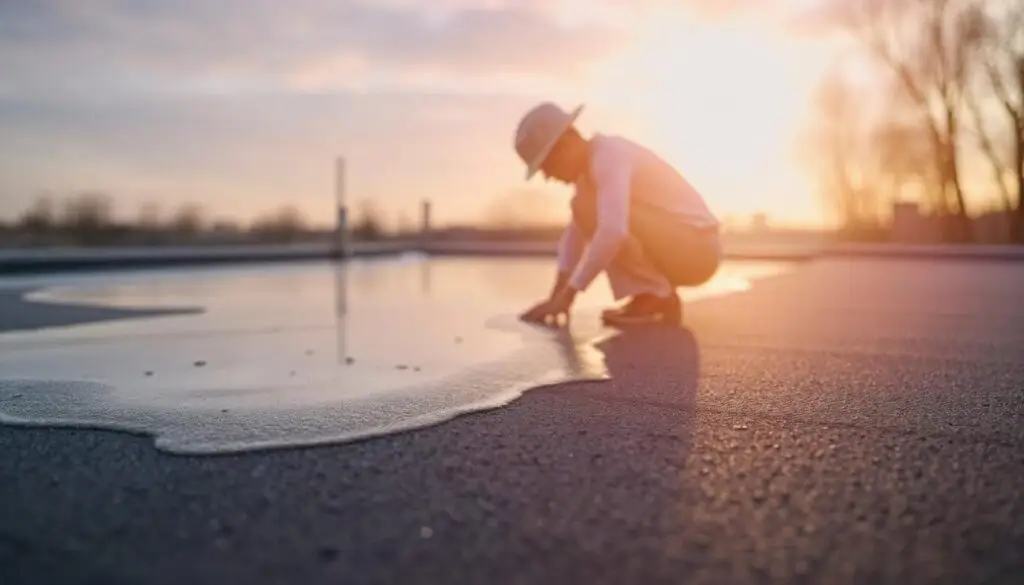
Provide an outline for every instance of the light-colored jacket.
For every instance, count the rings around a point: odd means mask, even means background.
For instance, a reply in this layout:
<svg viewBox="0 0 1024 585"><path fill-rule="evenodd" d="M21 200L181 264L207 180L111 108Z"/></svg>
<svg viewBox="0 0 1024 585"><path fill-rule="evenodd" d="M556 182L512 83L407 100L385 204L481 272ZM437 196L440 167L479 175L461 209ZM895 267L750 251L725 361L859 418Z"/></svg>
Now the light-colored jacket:
<svg viewBox="0 0 1024 585"><path fill-rule="evenodd" d="M574 223L569 223L562 236L558 251L558 267L561 272L572 272L569 283L576 290L583 291L609 266L621 245L630 235L630 213L634 206L643 206L677 218L681 226L689 226L701 229L718 227L719 222L695 188L674 168L648 149L630 140L616 136L597 134L591 138L589 172L582 175L575 185L577 196L595 196L597 200L598 220L595 233L588 246L583 234Z"/></svg>

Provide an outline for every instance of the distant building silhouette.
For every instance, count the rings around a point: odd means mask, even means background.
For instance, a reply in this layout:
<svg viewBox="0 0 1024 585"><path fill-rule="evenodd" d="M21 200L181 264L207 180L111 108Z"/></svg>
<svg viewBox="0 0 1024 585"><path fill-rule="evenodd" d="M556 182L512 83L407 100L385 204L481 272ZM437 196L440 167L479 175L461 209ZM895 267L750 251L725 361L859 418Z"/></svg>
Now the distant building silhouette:
<svg viewBox="0 0 1024 585"><path fill-rule="evenodd" d="M890 240L895 243L918 244L939 243L943 241L943 223L949 219L938 215L930 215L922 213L918 204L907 202L894 203ZM1001 211L982 214L972 219L971 224L972 241L981 244L1005 244L1010 242L1012 219L1010 214Z"/></svg>

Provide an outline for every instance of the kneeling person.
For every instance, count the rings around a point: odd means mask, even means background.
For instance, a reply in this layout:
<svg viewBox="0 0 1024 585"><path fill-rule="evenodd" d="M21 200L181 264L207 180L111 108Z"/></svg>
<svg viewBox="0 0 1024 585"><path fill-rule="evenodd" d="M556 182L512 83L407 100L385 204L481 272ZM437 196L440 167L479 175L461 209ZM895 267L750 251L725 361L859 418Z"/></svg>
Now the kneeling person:
<svg viewBox="0 0 1024 585"><path fill-rule="evenodd" d="M574 126L583 106L570 113L551 103L543 103L526 114L518 126L515 145L517 153L527 165L527 180L539 171L545 176L574 186L575 192L571 203L572 217L558 245L558 275L550 297L528 310L520 317L529 322L552 323L568 313L578 293L584 291L601 272L606 273L615 300L632 299L622 307L603 312L604 323L615 326L665 322L679 323L683 314L676 287L701 285L714 275L720 263L719 223L699 193L671 166L646 148L625 138L598 133L587 139Z"/></svg>

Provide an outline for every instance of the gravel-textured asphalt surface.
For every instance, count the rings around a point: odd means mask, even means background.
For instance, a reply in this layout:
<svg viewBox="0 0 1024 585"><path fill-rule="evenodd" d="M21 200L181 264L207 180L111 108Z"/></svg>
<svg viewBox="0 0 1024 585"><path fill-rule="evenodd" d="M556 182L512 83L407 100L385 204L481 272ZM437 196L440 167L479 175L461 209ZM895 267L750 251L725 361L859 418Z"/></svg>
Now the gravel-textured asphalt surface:
<svg viewBox="0 0 1024 585"><path fill-rule="evenodd" d="M534 390L509 407L463 417L436 427L349 445L203 458L174 457L158 453L148 439L107 432L0 428L0 583L218 584L321 583L557 584L690 583L1020 583L1024 558L1024 264L848 260L816 262L738 295L688 306L688 329L639 331L614 337L602 347L614 379Z"/></svg>

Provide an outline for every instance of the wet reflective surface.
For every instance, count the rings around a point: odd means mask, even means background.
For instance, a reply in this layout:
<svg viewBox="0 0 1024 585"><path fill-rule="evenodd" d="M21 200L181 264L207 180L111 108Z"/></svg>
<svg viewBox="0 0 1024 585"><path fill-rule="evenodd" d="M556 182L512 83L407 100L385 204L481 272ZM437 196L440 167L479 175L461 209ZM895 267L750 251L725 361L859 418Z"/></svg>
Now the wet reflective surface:
<svg viewBox="0 0 1024 585"><path fill-rule="evenodd" d="M121 308L200 309L194 312L0 335L0 420L9 424L85 426L151 434L161 450L179 453L212 453L350 440L444 421L459 413L501 406L536 385L580 378L602 378L608 375L596 342L613 333L599 326L597 312L613 302L603 279L578 300L575 320L567 331L554 331L518 323L516 314L548 293L553 275L551 262L543 259L406 258L354 260L344 265L313 263L280 267L213 268L7 281L6 287L43 287L28 295L30 301ZM785 263L726 263L713 281L698 289L682 291L686 300L743 291L759 279L793 268Z"/></svg>

